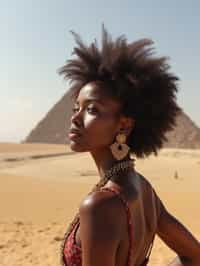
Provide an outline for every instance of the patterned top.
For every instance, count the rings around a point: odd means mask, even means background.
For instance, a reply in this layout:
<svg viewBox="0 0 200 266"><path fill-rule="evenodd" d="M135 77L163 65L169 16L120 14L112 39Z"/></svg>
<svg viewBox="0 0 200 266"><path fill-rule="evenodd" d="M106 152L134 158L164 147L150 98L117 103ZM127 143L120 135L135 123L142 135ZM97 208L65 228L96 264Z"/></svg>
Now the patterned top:
<svg viewBox="0 0 200 266"><path fill-rule="evenodd" d="M81 247L80 247L76 244L75 237L76 232L79 226L80 222L78 222L74 227L71 233L67 239L64 246L64 256L65 265L70 266L81 266L82 264L82 257L81 259L82 252ZM129 248L127 262L126 266L130 266L131 264L132 253L133 249L132 245L133 241L133 227L131 221L131 214L130 210L129 205L124 196L118 189L109 187L103 187L99 189L102 190L106 190L111 191L117 195L122 202L125 208L127 215L127 224L129 236Z"/></svg>
<svg viewBox="0 0 200 266"><path fill-rule="evenodd" d="M81 266L82 264L82 257L81 259L82 252L81 247L78 246L75 241L75 235L77 228L78 230L79 223L79 221L75 226L71 233L67 239L65 243L64 250L64 259L65 265L70 266Z"/></svg>

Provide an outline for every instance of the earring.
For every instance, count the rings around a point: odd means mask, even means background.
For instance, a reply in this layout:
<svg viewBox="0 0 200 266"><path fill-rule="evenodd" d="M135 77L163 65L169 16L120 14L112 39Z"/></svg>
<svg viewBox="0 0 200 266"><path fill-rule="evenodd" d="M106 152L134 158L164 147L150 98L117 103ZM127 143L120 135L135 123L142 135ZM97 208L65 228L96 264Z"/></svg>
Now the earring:
<svg viewBox="0 0 200 266"><path fill-rule="evenodd" d="M115 159L120 160L121 160L127 155L130 148L126 143L125 145L126 139L126 135L122 133L119 133L116 137L116 142L113 143L110 147L112 153Z"/></svg>

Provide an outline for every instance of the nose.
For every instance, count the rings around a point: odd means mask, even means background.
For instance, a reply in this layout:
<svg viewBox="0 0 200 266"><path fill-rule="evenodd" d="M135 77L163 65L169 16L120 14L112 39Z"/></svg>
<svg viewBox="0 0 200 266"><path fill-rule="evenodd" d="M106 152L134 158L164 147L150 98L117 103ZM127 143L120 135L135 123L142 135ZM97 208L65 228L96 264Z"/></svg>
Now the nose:
<svg viewBox="0 0 200 266"><path fill-rule="evenodd" d="M82 122L82 118L81 111L79 111L77 112L73 114L72 113L71 119L71 123L73 123L77 125L81 126Z"/></svg>

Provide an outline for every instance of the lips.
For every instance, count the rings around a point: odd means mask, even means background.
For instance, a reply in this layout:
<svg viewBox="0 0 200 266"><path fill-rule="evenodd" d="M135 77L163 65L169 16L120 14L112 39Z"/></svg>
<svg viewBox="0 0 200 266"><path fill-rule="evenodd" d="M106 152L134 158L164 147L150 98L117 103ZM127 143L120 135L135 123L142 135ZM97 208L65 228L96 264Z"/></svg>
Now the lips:
<svg viewBox="0 0 200 266"><path fill-rule="evenodd" d="M69 135L74 135L81 136L82 135L80 131L76 129L73 128L69 130Z"/></svg>

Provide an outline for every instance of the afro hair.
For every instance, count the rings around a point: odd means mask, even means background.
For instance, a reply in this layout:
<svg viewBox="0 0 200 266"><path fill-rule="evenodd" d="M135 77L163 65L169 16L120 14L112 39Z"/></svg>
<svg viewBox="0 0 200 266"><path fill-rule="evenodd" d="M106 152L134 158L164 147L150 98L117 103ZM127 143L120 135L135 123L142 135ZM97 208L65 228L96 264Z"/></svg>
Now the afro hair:
<svg viewBox="0 0 200 266"><path fill-rule="evenodd" d="M177 85L178 77L169 72L168 57L154 57L153 41L149 39L141 39L134 42L128 43L126 38L123 34L114 41L103 25L102 32L102 39L101 48L99 48L96 39L88 46L84 43L78 34L72 32L76 42L76 46L72 53L75 57L67 61L65 65L59 69L59 74L63 74L65 79L70 80L70 89L73 98L76 98L81 88L89 82L100 81L105 84L105 88L111 95L122 103L122 113L128 117L132 117L135 121L134 127L128 139L127 143L130 148L130 152L134 154L140 159L151 154L153 152L156 156L158 151L167 139L165 133L174 128L177 114L182 111L176 101Z"/></svg>

